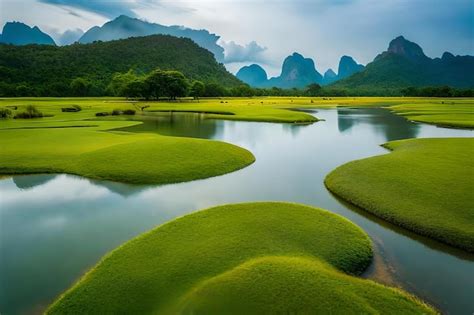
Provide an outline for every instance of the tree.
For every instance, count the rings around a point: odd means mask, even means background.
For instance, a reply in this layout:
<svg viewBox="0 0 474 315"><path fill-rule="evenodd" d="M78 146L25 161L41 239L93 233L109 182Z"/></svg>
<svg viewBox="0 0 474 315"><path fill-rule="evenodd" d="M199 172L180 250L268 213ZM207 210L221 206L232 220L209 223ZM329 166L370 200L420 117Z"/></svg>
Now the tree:
<svg viewBox="0 0 474 315"><path fill-rule="evenodd" d="M247 84L243 84L241 85L237 86L239 87L232 88L232 95L238 97L250 97L255 95L255 91L248 85Z"/></svg>
<svg viewBox="0 0 474 315"><path fill-rule="evenodd" d="M316 96L320 95L321 89L322 89L320 85L316 83L312 83L306 87L305 94L309 96Z"/></svg>
<svg viewBox="0 0 474 315"><path fill-rule="evenodd" d="M226 89L222 86L216 83L209 83L205 85L205 89L204 96L209 97L216 97L225 96L227 93Z"/></svg>
<svg viewBox="0 0 474 315"><path fill-rule="evenodd" d="M121 90L122 96L124 96L128 98L138 98L142 97L149 98L147 94L148 90L144 79L140 78L135 78L135 79L128 82L125 85Z"/></svg>
<svg viewBox="0 0 474 315"><path fill-rule="evenodd" d="M164 71L164 95L174 100L178 97L182 97L186 96L188 89L188 83L185 77L181 72L177 71Z"/></svg>
<svg viewBox="0 0 474 315"><path fill-rule="evenodd" d="M107 88L107 90L111 92L113 95L118 96L127 96L124 91L126 87L129 83L138 79L138 76L134 73L132 69L125 73L117 73L113 75L112 79Z"/></svg>
<svg viewBox="0 0 474 315"><path fill-rule="evenodd" d="M87 96L91 90L92 84L87 80L83 78L79 77L71 81L70 87L71 91L74 96Z"/></svg>
<svg viewBox="0 0 474 315"><path fill-rule="evenodd" d="M146 76L145 81L144 81L146 85L147 89L145 97L158 99L163 96L165 95L165 89L164 91L165 81L165 72L159 69L156 69Z"/></svg>
<svg viewBox="0 0 474 315"><path fill-rule="evenodd" d="M191 95L194 99L198 99L203 96L204 96L205 90L205 84L200 81L193 81L190 88L190 97Z"/></svg>

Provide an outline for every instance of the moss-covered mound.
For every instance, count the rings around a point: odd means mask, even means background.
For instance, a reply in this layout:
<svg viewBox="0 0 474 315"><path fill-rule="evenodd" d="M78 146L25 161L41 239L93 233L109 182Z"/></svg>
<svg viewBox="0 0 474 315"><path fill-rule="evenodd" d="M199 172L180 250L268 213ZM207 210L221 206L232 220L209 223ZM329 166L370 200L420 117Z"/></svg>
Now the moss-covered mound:
<svg viewBox="0 0 474 315"><path fill-rule="evenodd" d="M361 273L370 263L372 255L370 240L362 230L344 218L323 210L295 204L269 202L228 205L200 211L169 222L129 242L110 253L75 285L58 299L48 310L48 314L174 314L187 311L197 314L222 314L227 312L243 310L256 314L281 312L286 313L295 311L305 313L316 311L339 313L363 311L368 312L431 313L430 309L405 293L348 275Z"/></svg>
<svg viewBox="0 0 474 315"><path fill-rule="evenodd" d="M414 139L389 142L384 146L394 151L389 154L351 162L337 168L328 175L325 181L326 185L330 190L344 199L386 220L418 233L474 253L474 165L472 161L474 150L474 138L447 138L445 139Z"/></svg>
<svg viewBox="0 0 474 315"><path fill-rule="evenodd" d="M0 173L9 174L56 173L68 173L95 179L109 180L137 184L166 184L201 179L224 174L240 169L254 162L255 158L249 151L231 144L217 141L162 136L154 134L115 133L85 128L47 128L34 130L26 129L0 131Z"/></svg>

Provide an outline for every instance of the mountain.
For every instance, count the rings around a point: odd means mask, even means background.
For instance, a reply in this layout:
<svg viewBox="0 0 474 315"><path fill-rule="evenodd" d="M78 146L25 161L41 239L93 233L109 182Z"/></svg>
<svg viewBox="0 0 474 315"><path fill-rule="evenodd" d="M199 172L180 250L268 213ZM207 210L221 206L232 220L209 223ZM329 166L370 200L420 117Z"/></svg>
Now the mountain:
<svg viewBox="0 0 474 315"><path fill-rule="evenodd" d="M332 69L328 69L324 74L323 79L323 84L327 85L328 84L332 83L338 80L338 76Z"/></svg>
<svg viewBox="0 0 474 315"><path fill-rule="evenodd" d="M187 28L183 26L166 26L154 23L151 23L123 15L115 19L106 23L102 27L97 26L93 27L83 34L79 41L81 43L91 43L95 41L107 41L119 39L123 39L133 37L153 35L155 34L170 35L177 37L181 37L190 38L200 46L212 52L217 60L221 63L224 59L224 49L216 43L221 38L217 35L213 34L206 30L196 30Z"/></svg>
<svg viewBox="0 0 474 315"><path fill-rule="evenodd" d="M239 80L227 71L223 65L218 63L211 52L199 46L190 39L163 35L151 35L153 36L131 38L106 42L98 42L90 44L76 44L65 46L31 45L25 46L0 45L0 96L7 96L19 94L46 96L67 96L71 82L77 78L84 78L91 86L94 95L104 95L106 88L115 73L124 73L131 69L139 73L147 73L157 68L165 70L177 70L183 72L190 80L200 80L204 82L217 82L223 86L232 87L241 84Z"/></svg>
<svg viewBox="0 0 474 315"><path fill-rule="evenodd" d="M352 57L348 56L342 56L339 63L337 80L339 80L343 79L363 70L364 66L360 64L357 64Z"/></svg>
<svg viewBox="0 0 474 315"><path fill-rule="evenodd" d="M40 30L37 26L31 27L23 23L19 22L8 22L4 25L2 33L0 36L0 43L3 43L17 45L38 44L51 45L55 45L54 41L51 37Z"/></svg>
<svg viewBox="0 0 474 315"><path fill-rule="evenodd" d="M264 87L268 79L267 74L261 66L254 64L251 65L242 67L237 73L236 76L237 78L253 87Z"/></svg>
<svg viewBox="0 0 474 315"><path fill-rule="evenodd" d="M323 79L322 75L317 71L313 60L309 58L305 58L300 54L295 52L284 60L280 77L271 78L266 85L270 87L291 88L303 88L312 83L322 84Z"/></svg>
<svg viewBox="0 0 474 315"><path fill-rule="evenodd" d="M442 58L437 58L433 59L426 56L420 46L403 38L405 37L400 36L390 42L388 49L376 57L373 62L369 63L363 71L356 73L346 78L331 85L336 88L363 89L398 89L411 86L437 86L446 85L459 88L465 88L474 87L474 56L455 56L448 52L443 54Z"/></svg>

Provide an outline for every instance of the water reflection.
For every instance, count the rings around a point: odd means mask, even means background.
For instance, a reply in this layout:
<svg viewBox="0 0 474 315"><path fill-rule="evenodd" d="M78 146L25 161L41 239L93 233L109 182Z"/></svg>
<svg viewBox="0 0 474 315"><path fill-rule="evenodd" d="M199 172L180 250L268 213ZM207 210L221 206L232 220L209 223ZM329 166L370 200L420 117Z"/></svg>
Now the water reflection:
<svg viewBox="0 0 474 315"><path fill-rule="evenodd" d="M472 132L464 130L451 130L403 121L397 129L391 112L374 110L373 118L369 109L360 114L354 110L342 112L335 110L318 110L317 116L326 120L308 126L228 121L213 121L194 116L169 119L160 124L155 122L140 131L163 133L190 136L204 136L229 142L249 149L256 157L256 162L245 169L226 175L192 182L162 186L138 186L90 180L68 175L54 175L47 181L21 178L23 190L17 186L18 178L0 180L0 310L6 314L40 311L55 297L98 261L102 255L136 235L178 216L200 209L220 204L249 201L276 200L304 203L324 208L344 216L362 227L374 240L377 260L366 275L378 280L397 283L451 313L470 313L474 307L471 297L474 288L472 255L462 253L431 240L420 237L391 225L338 200L325 189L323 179L329 171L348 161L386 153L379 145L389 140L412 136L427 137L472 136ZM340 116L351 116L352 124L349 129L340 130ZM193 124L197 132L177 122Z"/></svg>
<svg viewBox="0 0 474 315"><path fill-rule="evenodd" d="M362 108L358 109L354 108L337 108L338 118L338 128L341 133L350 132L355 125L360 124L367 124L375 128L377 133L385 134L385 142L390 141L417 137L421 125L412 123L400 116L396 115L387 115L387 109L381 108Z"/></svg>
<svg viewBox="0 0 474 315"><path fill-rule="evenodd" d="M148 113L147 116L138 116L133 119L142 121L144 123L134 126L116 129L116 130L132 132L152 132L164 135L183 137L188 137L212 139L218 136L222 131L223 124L222 121L216 120L206 119L205 114L194 114L174 112L167 113L156 112L158 113Z"/></svg>
<svg viewBox="0 0 474 315"><path fill-rule="evenodd" d="M20 175L12 176L12 179L16 186L21 189L29 189L37 186L42 185L52 180L56 177L56 175L44 174L40 174L38 175Z"/></svg>

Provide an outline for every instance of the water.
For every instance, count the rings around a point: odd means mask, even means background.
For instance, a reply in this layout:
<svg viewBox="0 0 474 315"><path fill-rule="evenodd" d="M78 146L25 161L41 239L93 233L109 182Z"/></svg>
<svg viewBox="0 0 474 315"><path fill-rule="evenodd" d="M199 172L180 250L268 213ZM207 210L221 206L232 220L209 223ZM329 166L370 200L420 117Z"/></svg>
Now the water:
<svg viewBox="0 0 474 315"><path fill-rule="evenodd" d="M416 294L446 313L455 314L471 314L474 310L474 256L406 231L376 218L336 198L324 188L323 180L326 174L339 165L352 160L387 153L379 144L392 140L416 137L436 137L473 136L472 131L440 128L428 125L411 123L385 109L332 109L317 111L316 116L326 120L310 125L299 125L206 120L200 114L162 114L158 121L147 121L144 125L129 127L130 132L158 132L169 135L187 136L223 140L249 149L257 157L254 164L237 172L204 180L158 187L150 186L133 186L111 182L95 181L68 175L47 175L17 176L0 181L0 313L5 314L28 314L41 312L54 298L68 287L110 250L137 235L173 218L200 209L220 204L251 201L276 200L304 203L327 209L346 217L360 226L370 235L374 243L375 255L374 263L364 275L380 282L402 287Z"/></svg>

